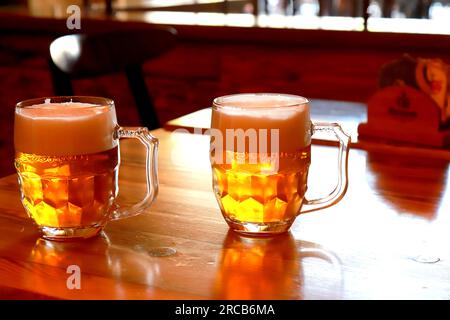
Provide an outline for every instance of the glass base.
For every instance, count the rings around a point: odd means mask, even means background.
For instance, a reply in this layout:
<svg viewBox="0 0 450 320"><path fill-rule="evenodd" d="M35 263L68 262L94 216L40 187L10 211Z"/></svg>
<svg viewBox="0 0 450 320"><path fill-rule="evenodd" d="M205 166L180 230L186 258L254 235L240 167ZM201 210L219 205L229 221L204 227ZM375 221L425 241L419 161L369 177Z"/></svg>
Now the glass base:
<svg viewBox="0 0 450 320"><path fill-rule="evenodd" d="M225 217L225 219L229 226L232 230L241 234L255 236L269 236L284 233L288 231L295 219L285 221L269 222L264 223L250 222L244 222Z"/></svg>
<svg viewBox="0 0 450 320"><path fill-rule="evenodd" d="M67 241L81 239L85 239L93 237L99 234L102 230L104 226L102 225L95 225L88 227L76 227L60 228L41 226L40 229L43 233L42 237L47 240L60 241Z"/></svg>

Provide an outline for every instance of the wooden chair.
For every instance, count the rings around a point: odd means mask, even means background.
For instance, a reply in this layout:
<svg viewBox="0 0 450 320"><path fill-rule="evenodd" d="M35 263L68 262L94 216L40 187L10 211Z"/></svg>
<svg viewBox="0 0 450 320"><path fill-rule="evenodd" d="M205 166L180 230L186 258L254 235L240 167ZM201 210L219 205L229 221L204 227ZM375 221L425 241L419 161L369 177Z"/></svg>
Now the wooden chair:
<svg viewBox="0 0 450 320"><path fill-rule="evenodd" d="M153 27L141 29L113 31L104 33L86 34L75 34L63 36L56 39L50 44L50 56L49 63L55 95L74 95L71 79L87 78L119 72L125 72L128 80L129 86L135 101L142 124L150 129L157 129L160 125L151 96L147 88L142 68L143 63L161 55L171 49L175 42L176 32L173 28L165 27Z"/></svg>

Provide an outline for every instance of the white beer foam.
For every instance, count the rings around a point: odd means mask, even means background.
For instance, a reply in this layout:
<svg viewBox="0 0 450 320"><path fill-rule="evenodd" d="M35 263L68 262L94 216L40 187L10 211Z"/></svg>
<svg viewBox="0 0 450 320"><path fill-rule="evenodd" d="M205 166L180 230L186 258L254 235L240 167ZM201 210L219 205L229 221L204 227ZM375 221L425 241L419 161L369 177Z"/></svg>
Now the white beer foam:
<svg viewBox="0 0 450 320"><path fill-rule="evenodd" d="M245 130L250 129L265 129L269 130L274 129L279 129L279 140L280 152L294 152L310 145L311 141L310 130L311 126L309 105L307 100L300 97L288 95L248 95L244 94L221 98L217 106L213 112L212 121L212 128L220 129L225 136L225 129L241 129Z"/></svg>
<svg viewBox="0 0 450 320"><path fill-rule="evenodd" d="M76 155L93 153L105 151L117 146L117 142L113 137L114 132L117 122L114 108L110 109L112 107L92 104L75 102L57 103L50 103L47 98L46 103L16 109L14 138L16 151L41 155L57 156L66 155Z"/></svg>

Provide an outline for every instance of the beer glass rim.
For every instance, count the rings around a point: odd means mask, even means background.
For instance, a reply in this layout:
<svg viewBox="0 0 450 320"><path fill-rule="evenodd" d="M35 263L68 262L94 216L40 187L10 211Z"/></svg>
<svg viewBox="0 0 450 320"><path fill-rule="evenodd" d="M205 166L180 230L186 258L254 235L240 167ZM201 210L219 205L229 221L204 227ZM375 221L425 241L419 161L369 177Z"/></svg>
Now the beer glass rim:
<svg viewBox="0 0 450 320"><path fill-rule="evenodd" d="M218 97L213 100L213 109L217 109L226 108L246 110L263 109L272 109L289 108L302 106L308 104L309 100L306 98L298 95L279 93L240 93L236 94L225 95ZM281 103L281 102L275 106L252 106L250 105L242 106L242 104L237 105L233 103L233 100L239 100L243 98L247 99L258 98L267 98L271 99L278 98L282 98L286 100Z"/></svg>
<svg viewBox="0 0 450 320"><path fill-rule="evenodd" d="M19 109L47 103L65 103L69 102L86 103L93 104L92 108L99 107L106 107L110 108L114 107L114 101L111 99L102 97L90 96L46 96L48 97L43 97L28 99L21 101L16 104L16 109Z"/></svg>

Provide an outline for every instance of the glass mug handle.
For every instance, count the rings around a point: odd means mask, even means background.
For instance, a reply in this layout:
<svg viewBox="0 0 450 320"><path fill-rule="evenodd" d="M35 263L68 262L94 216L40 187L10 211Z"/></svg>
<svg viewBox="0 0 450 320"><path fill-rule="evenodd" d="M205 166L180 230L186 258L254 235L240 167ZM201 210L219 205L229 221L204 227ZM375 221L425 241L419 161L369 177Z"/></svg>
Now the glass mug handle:
<svg viewBox="0 0 450 320"><path fill-rule="evenodd" d="M344 132L339 124L335 123L318 122L311 124L312 128L312 134L319 131L330 133L333 133L339 141L338 170L338 181L334 190L327 196L318 199L308 200L305 196L301 211L298 213L301 214L329 207L340 201L347 191L348 183L348 155L351 138Z"/></svg>
<svg viewBox="0 0 450 320"><path fill-rule="evenodd" d="M116 220L137 215L144 209L149 207L157 196L158 190L157 161L159 140L152 135L151 135L148 129L144 127L119 127L115 128L114 139L127 138L131 138L138 139L146 148L146 159L145 163L146 169L146 195L141 201L127 208L121 208L117 203L110 217L111 220Z"/></svg>

